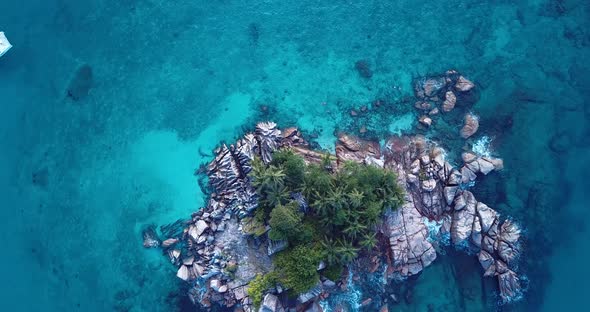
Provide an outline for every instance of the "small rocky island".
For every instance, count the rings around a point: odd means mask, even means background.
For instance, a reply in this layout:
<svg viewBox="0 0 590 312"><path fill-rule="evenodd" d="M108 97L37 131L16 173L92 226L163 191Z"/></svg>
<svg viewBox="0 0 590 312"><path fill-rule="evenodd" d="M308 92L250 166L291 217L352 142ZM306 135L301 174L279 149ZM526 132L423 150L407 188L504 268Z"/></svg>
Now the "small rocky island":
<svg viewBox="0 0 590 312"><path fill-rule="evenodd" d="M499 215L495 210L478 201L469 190L477 179L503 167L502 159L471 151L463 151L458 158L462 164L455 167L439 143L417 134L390 137L383 144L343 133L339 135L334 154L312 149L297 128L279 129L274 122L263 122L231 146L223 145L215 151L215 159L209 164L207 172L212 193L206 206L194 213L189 221L162 227L162 241L153 227L144 231L144 247L161 247L177 268L177 277L189 283L188 296L194 304L211 310L222 309L240 311L323 311L322 304L329 297L345 291L354 275L380 273L387 283L400 282L419 273L436 259L438 250L448 245L478 257L484 276L497 279L500 298L507 303L522 295L521 282L516 270L520 252L520 229L516 223ZM474 91L475 85L454 70L441 75L420 78L415 81L416 108L423 113L418 120L419 127L428 129L436 116L451 112L460 101ZM466 111L461 128L455 135L464 139L473 135L479 128L477 115ZM359 305L368 311L387 311L387 300L395 302L395 296L383 296L381 301L366 296Z"/></svg>

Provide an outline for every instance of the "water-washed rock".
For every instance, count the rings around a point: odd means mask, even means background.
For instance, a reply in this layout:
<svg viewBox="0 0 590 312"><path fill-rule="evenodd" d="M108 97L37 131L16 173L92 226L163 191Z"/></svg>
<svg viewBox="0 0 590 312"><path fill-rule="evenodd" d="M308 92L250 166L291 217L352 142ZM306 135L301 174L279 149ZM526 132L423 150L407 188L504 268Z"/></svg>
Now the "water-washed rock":
<svg viewBox="0 0 590 312"><path fill-rule="evenodd" d="M470 163L476 160L477 160L477 156L475 153L469 152L466 152L462 153L462 159L465 164Z"/></svg>
<svg viewBox="0 0 590 312"><path fill-rule="evenodd" d="M452 216L451 235L451 239L455 245L461 245L465 244L466 240L472 235L473 229L474 220L476 212L476 206L477 202L475 198L471 192L467 191L462 191L461 196L465 202L465 206L458 211L456 206Z"/></svg>
<svg viewBox="0 0 590 312"><path fill-rule="evenodd" d="M426 101L417 101L414 106L416 108L420 110L428 111L431 110L432 106L432 104Z"/></svg>
<svg viewBox="0 0 590 312"><path fill-rule="evenodd" d="M477 164L478 162L480 172L486 175L495 169L494 165L490 162L484 159L484 158L480 158L477 160Z"/></svg>
<svg viewBox="0 0 590 312"><path fill-rule="evenodd" d="M425 125L423 126L430 127L432 124L432 119L429 117L425 115L424 115L419 118L419 120L420 124Z"/></svg>
<svg viewBox="0 0 590 312"><path fill-rule="evenodd" d="M491 254L484 250L481 250L478 255L478 259L483 269L487 272L490 267L494 265L495 261ZM493 269L495 273L495 266Z"/></svg>
<svg viewBox="0 0 590 312"><path fill-rule="evenodd" d="M436 96L439 92L441 90L446 86L446 82L444 77L429 77L425 78L418 79L415 83L415 93L418 98L431 97Z"/></svg>
<svg viewBox="0 0 590 312"><path fill-rule="evenodd" d="M455 89L462 92L467 92L473 89L476 86L471 81L462 76L459 76L455 85Z"/></svg>
<svg viewBox="0 0 590 312"><path fill-rule="evenodd" d="M477 213L479 218L481 222L483 233L487 233L495 221L497 217L497 212L486 205L484 203L478 202L477 205Z"/></svg>
<svg viewBox="0 0 590 312"><path fill-rule="evenodd" d="M268 243L267 252L268 256L270 256L274 254L287 248L288 246L288 241L286 240L278 240L280 241L269 240Z"/></svg>
<svg viewBox="0 0 590 312"><path fill-rule="evenodd" d="M280 146L282 141L281 138L282 138L281 131L277 127L276 123L272 122L262 122L257 125L255 134L258 139L259 145L259 153L262 159L265 163L269 163L272 158L271 152L275 150Z"/></svg>
<svg viewBox="0 0 590 312"><path fill-rule="evenodd" d="M323 289L322 284L321 282L318 282L318 284L305 293L299 294L298 299L299 303L306 303L320 295Z"/></svg>
<svg viewBox="0 0 590 312"><path fill-rule="evenodd" d="M445 198L446 201L449 206L453 203L455 196L458 190L458 186L448 186L443 188L443 190Z"/></svg>
<svg viewBox="0 0 590 312"><path fill-rule="evenodd" d="M165 248L169 247L175 244L180 240L176 238L171 238L164 240L162 243L162 247Z"/></svg>
<svg viewBox="0 0 590 312"><path fill-rule="evenodd" d="M160 246L160 241L156 232L155 227L151 226L144 230L142 234L143 238L143 246L146 248L156 248Z"/></svg>
<svg viewBox="0 0 590 312"><path fill-rule="evenodd" d="M462 183L467 183L471 181L474 181L477 177L475 173L466 166L461 167L461 171Z"/></svg>
<svg viewBox="0 0 590 312"><path fill-rule="evenodd" d="M442 105L442 108L443 112L449 112L455 107L456 101L457 100L455 94L451 91L450 90L445 93L445 99Z"/></svg>
<svg viewBox="0 0 590 312"><path fill-rule="evenodd" d="M399 278L403 278L417 274L425 267L434 261L436 257L436 253L432 245L428 240L428 231L425 225L422 221L422 217L411 202L407 202L406 204L394 211L386 214L384 234L389 237L389 241L393 260L392 264L394 272Z"/></svg>
<svg viewBox="0 0 590 312"><path fill-rule="evenodd" d="M504 302L509 302L517 298L522 294L522 290L520 280L515 272L509 270L504 273L498 275L498 279L500 292L500 295Z"/></svg>
<svg viewBox="0 0 590 312"><path fill-rule="evenodd" d="M464 208L467 204L466 200L463 194L465 194L462 192L458 195L457 195L453 203L455 211L456 210L460 210Z"/></svg>
<svg viewBox="0 0 590 312"><path fill-rule="evenodd" d="M465 139L469 138L470 137L474 134L476 133L479 128L479 117L471 113L467 113L464 118L464 123L463 127L460 132L461 137Z"/></svg>
<svg viewBox="0 0 590 312"><path fill-rule="evenodd" d="M430 179L422 181L421 186L423 191L428 192L432 192L436 187L436 180L432 179Z"/></svg>
<svg viewBox="0 0 590 312"><path fill-rule="evenodd" d="M182 265L177 272L177 277L185 281L188 281L189 277L189 271L187 266L186 265Z"/></svg>

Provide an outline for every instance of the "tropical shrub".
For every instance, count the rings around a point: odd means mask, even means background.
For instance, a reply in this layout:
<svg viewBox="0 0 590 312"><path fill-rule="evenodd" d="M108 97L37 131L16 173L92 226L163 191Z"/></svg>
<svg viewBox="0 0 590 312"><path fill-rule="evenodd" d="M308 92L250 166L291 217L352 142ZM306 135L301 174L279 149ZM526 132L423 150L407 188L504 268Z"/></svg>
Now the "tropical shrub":
<svg viewBox="0 0 590 312"><path fill-rule="evenodd" d="M315 286L319 280L319 275L317 271L318 266L321 259L321 254L317 249L310 245L299 245L291 249L278 253L275 257L274 261L279 282L296 294L305 292Z"/></svg>

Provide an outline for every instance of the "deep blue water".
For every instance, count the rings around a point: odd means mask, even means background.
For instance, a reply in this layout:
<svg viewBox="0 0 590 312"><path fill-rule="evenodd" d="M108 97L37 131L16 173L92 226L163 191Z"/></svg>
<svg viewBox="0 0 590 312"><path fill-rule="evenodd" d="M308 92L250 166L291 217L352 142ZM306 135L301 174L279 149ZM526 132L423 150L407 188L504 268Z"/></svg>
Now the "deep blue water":
<svg viewBox="0 0 590 312"><path fill-rule="evenodd" d="M1 206L0 311L178 311L186 303L173 269L157 251L143 250L139 231L149 223L164 224L187 216L205 202L193 173L220 140L232 140L259 119L272 119L283 125L297 125L309 133L317 133L319 145L330 147L336 130L356 131L362 125L348 115L350 109L384 98L389 108L364 121L371 135L380 136L406 128L414 110L404 98L411 95L410 81L415 76L456 68L478 84L480 99L472 109L482 116L480 132L492 135L494 150L503 158L507 169L480 182L476 196L505 215L512 215L526 230L525 254L520 269L528 275L529 289L523 301L502 308L509 310L551 311L581 307L587 300L589 217L586 180L590 173L590 46L590 2L577 0L481 1L282 1L122 0L118 1L2 0L0 4L0 31L4 31L14 47L0 59L0 174ZM398 306L399 311L424 311L430 304L442 311L495 309L481 293L492 295L476 264L443 256L416 281L413 303ZM374 73L369 80L358 75L354 63L366 59Z"/></svg>

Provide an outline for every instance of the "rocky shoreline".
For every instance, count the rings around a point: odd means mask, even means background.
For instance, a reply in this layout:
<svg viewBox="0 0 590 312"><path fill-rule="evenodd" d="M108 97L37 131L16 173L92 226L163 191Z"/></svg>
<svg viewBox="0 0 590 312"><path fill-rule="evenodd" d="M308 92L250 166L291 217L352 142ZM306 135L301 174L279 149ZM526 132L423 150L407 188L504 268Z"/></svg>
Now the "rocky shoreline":
<svg viewBox="0 0 590 312"><path fill-rule="evenodd" d="M438 144L420 135L392 136L382 147L379 142L366 140L346 134L340 134L331 163L335 168L347 161L359 162L397 172L399 185L405 189L405 201L400 208L386 213L375 231L380 239L380 247L374 254L364 255L356 263L370 263L364 269L375 272L376 268L386 266L385 275L388 281L400 281L419 273L437 258L437 247L447 238L457 248L477 256L482 267L483 275L497 278L500 296L505 303L521 297L522 289L517 270L517 262L521 253L520 230L517 224L509 219L502 219L496 211L477 200L469 190L475 180L503 167L501 159L466 151L461 154L462 166L455 167L447 159L447 152ZM248 284L257 274L269 272L272 267L272 255L286 247L285 242L268 240L266 233L271 229L251 222L251 213L257 206L257 195L248 178L251 167L250 162L256 155L266 163L271 161L273 151L287 147L310 163L320 163L326 155L310 148L297 128L280 129L272 122L258 123L255 130L229 146L223 145L215 151L215 159L209 164L207 172L212 193L206 206L192 215L191 220L183 224L175 231L167 231L162 242L154 230L144 232L144 247L161 247L178 269L177 276L190 284L189 297L193 303L211 309L216 306L242 311L255 311L248 293ZM474 84L455 71L449 71L442 75L417 79L415 84L416 108L426 113L419 117L419 124L429 128L435 116L448 113L475 88ZM277 287L266 292L259 311L321 311L320 301L346 287L345 277L335 281L322 277L322 281L309 291L298 296L297 300L289 299L284 288ZM457 135L465 139L474 135L479 126L475 113L467 112L461 129ZM365 298L363 305L387 311L387 303ZM437 226L434 234L431 228L431 223Z"/></svg>

